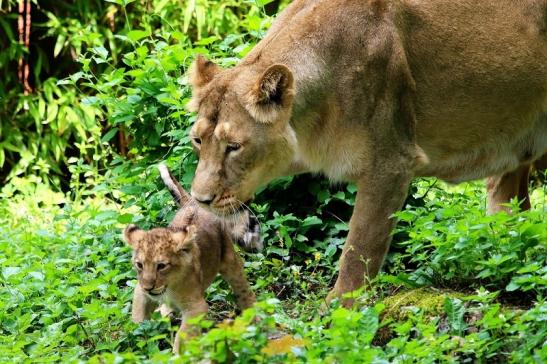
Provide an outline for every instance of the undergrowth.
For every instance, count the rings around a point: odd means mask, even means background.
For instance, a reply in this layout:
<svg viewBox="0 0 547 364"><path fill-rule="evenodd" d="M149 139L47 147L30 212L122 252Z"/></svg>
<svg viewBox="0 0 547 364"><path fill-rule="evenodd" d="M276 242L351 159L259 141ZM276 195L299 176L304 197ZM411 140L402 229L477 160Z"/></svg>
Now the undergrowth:
<svg viewBox="0 0 547 364"><path fill-rule="evenodd" d="M225 282L218 278L206 293L212 308L209 316L196 321L203 327L204 334L186 342L180 357L172 358L171 343L177 326L156 314L151 320L138 325L130 322L130 301L135 275L130 264L130 251L121 239L120 228L131 222L146 226L166 224L175 209L167 193L156 187L146 198L157 203L139 205L131 196L122 204L114 204L108 197L84 199L76 203L38 183L23 179L3 189L3 200L0 206L0 362L73 361L87 360L98 363L145 361L195 362L204 359L219 362L308 362L312 363L391 362L543 362L547 357L546 253L546 224L542 190L534 190L536 205L532 211L512 215L502 214L484 216L481 185L470 184L449 192L446 187L431 186L432 180L420 180L414 186L409 201L424 201L421 207L409 206L398 214L400 222L384 271L359 298L354 309L349 310L334 304L323 315L320 310L324 298L336 275L336 266L347 224L332 216L342 203L350 205L353 187L337 186L329 193L340 197L316 203L313 214L296 209L294 213L279 212L264 202L257 201L253 206L261 218L266 247L261 254L245 254L247 274L260 303L240 316L235 315L234 299ZM154 170L141 171L140 184L152 183L158 178Z"/></svg>

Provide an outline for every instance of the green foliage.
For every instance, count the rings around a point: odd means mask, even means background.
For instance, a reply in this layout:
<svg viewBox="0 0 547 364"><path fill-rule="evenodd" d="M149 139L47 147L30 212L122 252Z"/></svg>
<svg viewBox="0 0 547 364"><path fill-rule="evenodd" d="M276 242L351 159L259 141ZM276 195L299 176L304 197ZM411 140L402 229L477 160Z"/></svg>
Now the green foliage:
<svg viewBox="0 0 547 364"><path fill-rule="evenodd" d="M0 165L3 169L0 179L9 180L15 176L38 174L44 182L65 190L70 181L64 177L72 156L97 173L106 167L106 162L118 152L127 153L127 131L132 134L131 152L150 151L151 159L172 151L181 157L178 146L187 144L181 132L191 123L191 116L182 109L190 93L183 74L196 52L223 59L223 65L230 65L247 52L268 27L270 20L254 2L190 0L182 5L176 0L122 1L83 0L79 1L43 1L33 7L32 46L29 50L18 42L16 6L6 15L0 14L0 48L7 50L0 54L0 133ZM32 92L25 95L17 76L18 63L21 58L27 59L32 69Z"/></svg>
<svg viewBox="0 0 547 364"><path fill-rule="evenodd" d="M64 164L70 155L78 156L90 163L97 165L92 156L102 152L98 141L102 132L95 110L81 103L81 96L78 89L61 87L56 83L58 78L67 76L75 70L73 57L77 55L89 45L102 43L101 37L112 38L112 33L95 21L105 9L101 0L90 0L85 2L63 2L40 1L40 6L33 6L32 18L34 22L31 35L31 48L27 49L18 42L16 6L8 8L8 14L0 13L0 46L4 51L0 55L0 169L0 180L8 180L16 176L32 174L40 175L44 182L60 187L64 181L60 177L65 173ZM23 58L29 62L32 91L27 94L23 92L23 86L18 78L18 61Z"/></svg>
<svg viewBox="0 0 547 364"><path fill-rule="evenodd" d="M319 204L315 213L304 218L272 211L272 205L255 205L262 214L264 234L268 237L265 252L246 256L246 271L260 299L260 303L240 316L234 316L234 296L220 278L208 289L207 296L212 308L209 316L196 322L205 331L202 335L186 341L178 361L259 362L483 362L489 361L540 362L546 358L545 339L547 335L546 306L540 281L532 289L536 297L521 295L529 290L526 285L508 293L505 282L520 274L515 269L494 270L495 279L478 279L462 293L405 292L397 276L384 274L377 279L373 290L364 293L357 308L349 310L335 305L322 316L318 311L335 271L336 257L323 254L319 242L308 242L312 248L308 253L297 248L298 235L307 236L329 221L320 222L319 214L330 209L329 204ZM14 179L12 185L4 187L0 213L0 361L88 360L92 362L113 363L121 360L163 362L173 360L170 351L176 325L156 315L149 321L136 325L130 322L130 302L135 276L130 264L130 251L121 240L120 228L131 221L147 227L169 220L174 208L170 196L158 186L157 173L140 168L129 180L150 180L152 187L141 200L127 196L124 208L107 198L87 198L81 204L72 202L63 194L50 191L38 178ZM463 206L458 219L436 221L429 225L431 231L443 231L450 226L460 226L460 221L478 219L474 212L483 192L469 185L464 193L451 195ZM408 272L414 245L421 249L419 241L411 239L392 250L386 271L407 271L407 282L416 283L423 274ZM414 223L403 231L409 236L418 236L423 227L417 221L430 215L432 210L410 208ZM442 199L446 208L452 206L444 189L434 187L425 198L425 205L436 204ZM437 261L420 259L418 271L436 271ZM464 254L448 260L464 270L468 263ZM505 236L516 228L513 224L495 226L499 235ZM503 303L515 292L520 292L519 308ZM528 254L516 255L513 264L527 268ZM414 192L419 195L428 183L420 182ZM514 215L517 221L540 211ZM491 219L506 222L508 217L500 213ZM542 226L543 222L527 218L530 226ZM452 266L438 275L451 273ZM122 168L118 171L122 176L129 173ZM151 200L151 205L137 206ZM456 282L452 278L440 283Z"/></svg>
<svg viewBox="0 0 547 364"><path fill-rule="evenodd" d="M483 287L496 289L501 286L506 292L527 291L545 297L547 292L547 223L544 210L535 210L513 215L502 213L489 216L485 215L483 207L464 195L448 194L441 190L434 190L435 196L428 201L424 207L409 208L397 214L401 222L399 232L404 233L411 226L407 240L398 244L407 251L399 257L418 269L413 269L406 278L419 284L432 284L438 286L465 289ZM512 209L518 209L516 204Z"/></svg>

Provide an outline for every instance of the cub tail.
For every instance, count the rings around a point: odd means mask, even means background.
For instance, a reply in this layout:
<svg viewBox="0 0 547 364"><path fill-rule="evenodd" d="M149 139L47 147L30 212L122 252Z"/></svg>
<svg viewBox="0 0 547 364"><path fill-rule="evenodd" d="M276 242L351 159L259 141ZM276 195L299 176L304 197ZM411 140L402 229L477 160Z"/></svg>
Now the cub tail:
<svg viewBox="0 0 547 364"><path fill-rule="evenodd" d="M192 198L189 193L185 191L179 183L173 176L165 164L162 163L158 165L158 169L160 173L161 178L175 200L177 204L181 207L192 201Z"/></svg>

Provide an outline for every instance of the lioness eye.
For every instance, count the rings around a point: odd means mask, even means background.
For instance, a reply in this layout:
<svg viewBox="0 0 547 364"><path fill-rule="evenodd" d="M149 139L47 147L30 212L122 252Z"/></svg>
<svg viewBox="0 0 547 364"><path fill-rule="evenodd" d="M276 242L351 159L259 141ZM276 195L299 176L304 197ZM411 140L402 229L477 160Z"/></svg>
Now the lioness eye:
<svg viewBox="0 0 547 364"><path fill-rule="evenodd" d="M198 145L201 145L201 139L196 137L197 138L193 138L194 143Z"/></svg>
<svg viewBox="0 0 547 364"><path fill-rule="evenodd" d="M157 269L158 271L161 270L165 269L167 266L167 264L163 263L158 263L157 265Z"/></svg>
<svg viewBox="0 0 547 364"><path fill-rule="evenodd" d="M141 262L137 262L135 263L137 268L137 269L142 270L143 268L143 264Z"/></svg>
<svg viewBox="0 0 547 364"><path fill-rule="evenodd" d="M241 145L237 143L229 143L226 148L226 153L228 153L239 150L241 147Z"/></svg>

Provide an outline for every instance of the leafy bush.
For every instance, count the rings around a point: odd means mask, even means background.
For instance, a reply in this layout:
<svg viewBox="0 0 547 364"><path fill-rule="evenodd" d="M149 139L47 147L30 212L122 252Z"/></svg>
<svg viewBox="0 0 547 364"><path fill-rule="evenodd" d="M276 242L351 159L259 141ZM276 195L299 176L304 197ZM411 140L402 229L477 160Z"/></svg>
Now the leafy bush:
<svg viewBox="0 0 547 364"><path fill-rule="evenodd" d="M430 284L452 288L473 289L483 287L495 289L499 287L508 292L520 291L525 292L530 291L545 298L547 291L547 223L544 210L535 210L513 215L502 213L489 216L485 215L483 207L465 196L449 195L441 190L436 190L436 195L422 207L410 207L396 215L401 221L399 232L408 234L408 240L398 243L406 252L399 257L409 262L415 268L407 278L419 284ZM514 204L513 209L518 210L518 206Z"/></svg>
<svg viewBox="0 0 547 364"><path fill-rule="evenodd" d="M412 225L398 234L399 245L391 253L386 269L400 276L381 274L372 290L364 293L360 306L350 310L335 305L323 316L318 312L335 272L336 258L321 251L329 237L311 243L309 252L296 248L299 235L307 236L322 226L317 215L311 214L305 218L271 211L271 204L255 205L263 213L266 248L262 254L246 255L246 270L261 301L257 306L234 318L234 299L225 282L217 279L207 292L212 311L208 318L200 320L204 334L186 342L179 361L210 360L240 362L428 362L541 361L546 358L546 306L540 281L517 289L521 292L531 288L537 297L520 296L519 307L505 305L506 283L522 274L512 266L526 267L529 257L542 258L526 251L504 270L494 270L494 276L474 280L460 293L429 294L434 303L421 294L403 289L401 282L409 284L461 285L454 277L455 269L461 269L469 274L477 274L484 269L468 269L472 264L465 254L446 259L451 250L444 246L428 251L432 259L412 260L422 255L423 243L415 237L424 235L424 225L434 232L462 226L462 221L480 223L476 207L483 192L470 185L465 193L451 195L463 205L457 218L430 222L430 210L411 207ZM157 173L142 169L136 172L133 183L144 180L157 187L146 192L142 200L128 198L124 208L106 198L88 198L80 204L71 202L64 194L52 192L37 179L13 179L17 186L5 187L0 209L0 361L86 360L113 363L121 360L162 362L171 360L171 344L176 326L156 315L151 320L138 325L129 322L131 293L136 278L130 263L130 251L120 239L120 227L132 221L147 226L165 223L174 209L170 195L158 188ZM509 236L526 213L510 217L502 214L487 218L499 236ZM425 198L426 207L443 201L444 208L451 208L445 190L434 187ZM527 228L541 227L544 221L533 218L536 210L529 213ZM420 196L428 182L419 182L415 191ZM436 279L423 280L425 272L435 272ZM414 272L408 267L417 262L421 266ZM440 268L438 260L447 259L445 268ZM144 209L138 206L142 201L151 201ZM402 232L413 238L408 242L401 237ZM329 211L326 203L316 211ZM9 195L14 187L19 195ZM287 248L288 238L294 243Z"/></svg>
<svg viewBox="0 0 547 364"><path fill-rule="evenodd" d="M111 21L102 16L110 9L101 0L71 1L41 1L32 5L32 23L29 50L19 43L17 32L17 2L9 0L7 6L7 13L0 11L0 46L4 51L0 55L0 147L0 181L9 180L14 177L31 174L40 175L44 182L59 187L66 187L67 180L61 178L66 174L65 163L69 156L78 156L91 163L100 146L97 142L100 138L102 130L94 109L81 103L80 91L76 88L66 88L56 84L58 79L77 71L74 58L87 48L107 42L113 38L111 29L120 25L113 17ZM18 61L23 58L29 62L32 92L26 94L18 77Z"/></svg>
<svg viewBox="0 0 547 364"><path fill-rule="evenodd" d="M235 62L234 55L240 56L246 53L263 33L270 21L261 6L272 1L246 2L210 0L190 1L184 4L173 0L154 0L143 2L131 0L113 0L43 1L32 6L31 48L27 49L18 42L16 1L9 1L6 15L0 13L0 46L7 50L0 55L0 134L0 163L2 180L9 180L15 176L39 174L44 182L65 190L70 182L67 176L67 162L71 157L79 160L97 175L106 167L105 163L115 153L127 154L128 145L126 125L133 134L135 151L158 151L160 140L178 143L181 134L163 135L165 131L189 125L189 115L181 111L189 91L180 77L196 52L207 53L224 59L226 64ZM17 77L17 64L21 58L27 59L32 69L31 81L33 90L27 95ZM169 149L163 144L163 154ZM138 137L150 133L148 138Z"/></svg>

